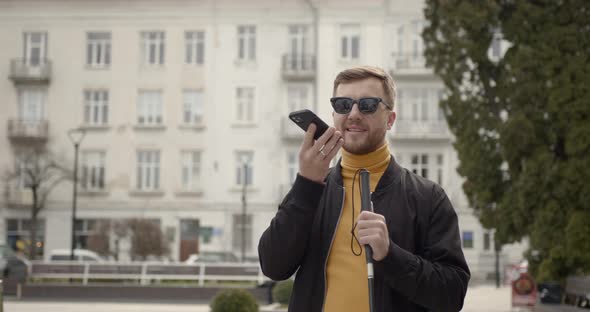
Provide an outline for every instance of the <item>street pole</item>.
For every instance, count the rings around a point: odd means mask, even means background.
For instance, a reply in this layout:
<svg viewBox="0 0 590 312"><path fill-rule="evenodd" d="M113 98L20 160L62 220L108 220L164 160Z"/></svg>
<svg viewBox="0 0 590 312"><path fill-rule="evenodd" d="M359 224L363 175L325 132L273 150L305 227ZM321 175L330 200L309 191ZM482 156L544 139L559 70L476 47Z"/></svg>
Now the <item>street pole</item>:
<svg viewBox="0 0 590 312"><path fill-rule="evenodd" d="M241 229L242 233L241 242L241 262L245 262L246 242L246 219L247 203L246 199L247 189L248 167L247 163L244 163L243 166L242 200L242 216Z"/></svg>
<svg viewBox="0 0 590 312"><path fill-rule="evenodd" d="M77 198L77 182L78 172L77 174L78 167L78 163L79 143L77 142L74 144L75 152L74 168L73 189L72 215L71 247L70 261L74 261L74 251L76 246L75 231L76 220Z"/></svg>
<svg viewBox="0 0 590 312"><path fill-rule="evenodd" d="M76 246L75 232L76 220L77 198L78 174L78 163L79 147L85 135L85 129L76 128L68 131L68 135L70 139L74 146L75 152L74 166L73 187L72 215L71 234L71 240L70 261L74 261L74 253ZM69 280L72 282L72 279Z"/></svg>

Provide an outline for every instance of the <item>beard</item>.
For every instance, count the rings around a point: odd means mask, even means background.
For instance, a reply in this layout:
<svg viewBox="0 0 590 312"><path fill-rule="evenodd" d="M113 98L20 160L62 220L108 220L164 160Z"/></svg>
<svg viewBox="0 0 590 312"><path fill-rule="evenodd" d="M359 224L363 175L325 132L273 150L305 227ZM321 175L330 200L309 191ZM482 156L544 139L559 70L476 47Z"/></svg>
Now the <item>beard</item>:
<svg viewBox="0 0 590 312"><path fill-rule="evenodd" d="M367 154L376 150L384 144L386 132L385 129L374 129L371 131L366 131L358 134L354 133L346 132L344 136L344 140L343 149L352 154L358 155Z"/></svg>

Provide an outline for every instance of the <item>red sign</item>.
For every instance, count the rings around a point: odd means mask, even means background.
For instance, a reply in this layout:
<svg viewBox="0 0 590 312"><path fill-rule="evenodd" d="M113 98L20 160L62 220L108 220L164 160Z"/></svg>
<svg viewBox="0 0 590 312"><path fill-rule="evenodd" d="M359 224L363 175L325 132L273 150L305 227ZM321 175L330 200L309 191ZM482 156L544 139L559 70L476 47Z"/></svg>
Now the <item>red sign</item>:
<svg viewBox="0 0 590 312"><path fill-rule="evenodd" d="M512 307L534 307L536 303L536 295L537 293L536 284L532 277L527 273L521 273L519 277L512 282Z"/></svg>

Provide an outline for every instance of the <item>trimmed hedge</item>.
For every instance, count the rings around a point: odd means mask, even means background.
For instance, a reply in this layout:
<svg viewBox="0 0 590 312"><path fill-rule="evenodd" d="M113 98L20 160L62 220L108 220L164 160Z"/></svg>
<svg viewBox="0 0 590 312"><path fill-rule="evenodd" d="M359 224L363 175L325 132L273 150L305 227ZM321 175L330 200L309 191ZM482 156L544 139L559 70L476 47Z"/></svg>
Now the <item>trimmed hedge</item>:
<svg viewBox="0 0 590 312"><path fill-rule="evenodd" d="M277 302L283 305L288 305L291 295L294 281L292 279L288 279L277 283L274 287L272 291L273 298L274 302Z"/></svg>
<svg viewBox="0 0 590 312"><path fill-rule="evenodd" d="M211 309L211 312L258 312L258 305L254 297L248 291L239 289L232 289L219 292L212 301L210 305Z"/></svg>

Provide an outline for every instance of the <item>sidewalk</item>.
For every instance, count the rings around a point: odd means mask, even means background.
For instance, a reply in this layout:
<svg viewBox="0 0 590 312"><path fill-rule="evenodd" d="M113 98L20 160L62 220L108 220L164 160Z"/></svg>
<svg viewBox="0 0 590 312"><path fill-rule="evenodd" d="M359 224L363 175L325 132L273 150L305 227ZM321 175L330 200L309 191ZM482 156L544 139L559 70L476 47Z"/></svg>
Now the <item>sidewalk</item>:
<svg viewBox="0 0 590 312"><path fill-rule="evenodd" d="M141 303L127 302L85 302L43 301L39 300L31 301L18 300L10 298L4 301L4 311L11 312L81 312L179 312L210 312L208 304L181 303L167 302L160 303L146 302ZM481 285L479 286L472 286L468 290L463 310L463 312L510 312L510 287L504 287L497 289L491 285ZM261 311L269 311L268 306L261 306Z"/></svg>

